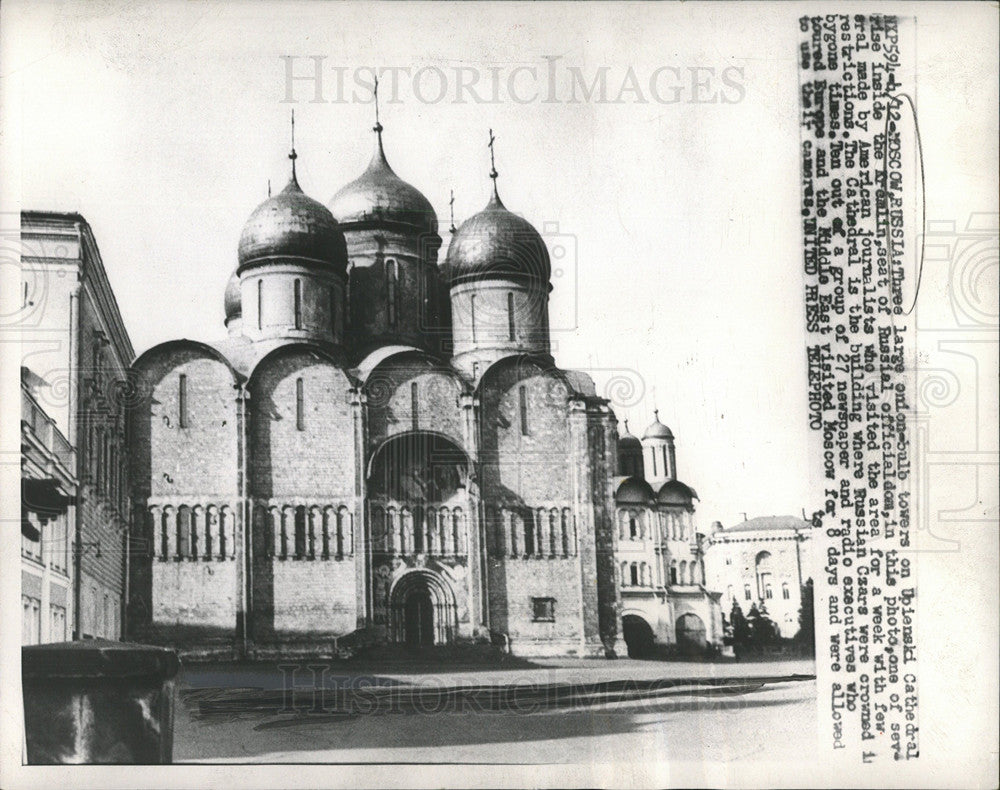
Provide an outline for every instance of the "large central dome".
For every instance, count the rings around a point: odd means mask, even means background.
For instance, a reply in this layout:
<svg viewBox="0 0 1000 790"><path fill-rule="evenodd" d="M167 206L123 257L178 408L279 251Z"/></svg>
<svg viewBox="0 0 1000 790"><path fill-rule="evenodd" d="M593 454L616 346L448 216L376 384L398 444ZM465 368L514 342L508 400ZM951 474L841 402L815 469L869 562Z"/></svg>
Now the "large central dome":
<svg viewBox="0 0 1000 790"><path fill-rule="evenodd" d="M504 279L526 280L533 284L548 284L551 271L549 253L541 236L530 222L507 210L495 190L492 198L484 209L464 222L452 238L446 258L446 274L452 285L471 280Z"/></svg>
<svg viewBox="0 0 1000 790"><path fill-rule="evenodd" d="M437 217L431 204L420 191L398 177L389 165L384 154L380 127L376 127L377 137L376 150L368 167L362 175L339 190L331 200L330 211L341 225L360 223L395 223L411 226L428 233L437 233L438 228Z"/></svg>
<svg viewBox="0 0 1000 790"><path fill-rule="evenodd" d="M239 269L257 262L282 258L291 258L323 266L331 266L342 274L346 271L347 260L346 243L335 219L328 209L302 192L294 175L282 192L267 199L253 212L243 228L239 244Z"/></svg>

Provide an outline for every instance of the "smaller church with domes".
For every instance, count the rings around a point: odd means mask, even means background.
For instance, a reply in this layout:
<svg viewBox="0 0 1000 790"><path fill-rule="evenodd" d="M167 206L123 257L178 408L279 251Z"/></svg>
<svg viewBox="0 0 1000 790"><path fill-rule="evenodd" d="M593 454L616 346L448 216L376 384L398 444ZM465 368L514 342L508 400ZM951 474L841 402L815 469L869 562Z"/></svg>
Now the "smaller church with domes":
<svg viewBox="0 0 1000 790"><path fill-rule="evenodd" d="M700 543L692 522L696 493L677 479L674 436L657 418L643 436L619 435L615 414L587 374L558 368L551 354L549 326L550 262L545 242L533 225L503 205L492 168L493 191L485 207L452 231L443 260L437 216L426 196L396 175L385 156L382 125L376 122L374 155L364 172L323 204L306 195L298 183L293 139L289 184L254 209L240 235L235 269L224 294L226 335L219 340L178 339L149 348L132 365L137 395L129 416L134 534L141 537L129 567L129 619L132 638L175 646L189 653L220 656L337 655L369 644L437 645L468 641L490 642L517 655L607 656L624 649L639 655L657 646L698 651L722 644L718 596L706 591Z"/></svg>

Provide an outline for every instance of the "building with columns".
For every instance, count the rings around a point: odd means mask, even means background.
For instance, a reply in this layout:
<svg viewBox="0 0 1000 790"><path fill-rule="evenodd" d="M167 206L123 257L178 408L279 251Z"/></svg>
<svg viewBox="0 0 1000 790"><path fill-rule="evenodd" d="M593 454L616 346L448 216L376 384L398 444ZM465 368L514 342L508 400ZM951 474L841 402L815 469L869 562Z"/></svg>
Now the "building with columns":
<svg viewBox="0 0 1000 790"><path fill-rule="evenodd" d="M25 639L51 641L73 638L121 638L125 629L124 616L128 577L128 529L131 522L127 455L125 378L135 354L104 267L94 232L80 214L25 210L21 215L22 306L18 316L22 353L22 551L25 567L22 576L22 601L33 623L25 626Z"/></svg>
<svg viewBox="0 0 1000 790"><path fill-rule="evenodd" d="M811 541L813 524L797 516L765 516L749 519L726 528L719 522L714 522L706 539L706 569L711 589L721 591L723 605L728 616L735 601L746 615L752 606L765 611L778 627L781 638L793 638L798 632L803 585L815 575Z"/></svg>
<svg viewBox="0 0 1000 790"><path fill-rule="evenodd" d="M495 181L487 205L453 232L444 255L436 216L427 198L396 175L386 159L380 123L375 125L375 153L365 171L324 205L303 193L296 174L293 142L289 184L252 211L239 239L237 263L224 295L226 336L214 343L182 338L147 349L132 365L130 426L131 492L136 551L131 558L129 617L131 636L201 654L256 656L335 653L359 644L390 642L425 645L471 640L492 641L519 655L606 655L614 649L620 619L616 517L617 432L615 415L586 374L559 369L549 351L550 258L544 241L533 225L504 206Z"/></svg>
<svg viewBox="0 0 1000 790"><path fill-rule="evenodd" d="M706 587L702 536L696 533L694 522L696 491L678 479L674 434L660 419L658 410L640 440L629 432L627 419L618 444L618 476L615 486L615 498L623 635L629 655L643 656L658 652L698 654L706 650L721 648L723 633L719 594Z"/></svg>

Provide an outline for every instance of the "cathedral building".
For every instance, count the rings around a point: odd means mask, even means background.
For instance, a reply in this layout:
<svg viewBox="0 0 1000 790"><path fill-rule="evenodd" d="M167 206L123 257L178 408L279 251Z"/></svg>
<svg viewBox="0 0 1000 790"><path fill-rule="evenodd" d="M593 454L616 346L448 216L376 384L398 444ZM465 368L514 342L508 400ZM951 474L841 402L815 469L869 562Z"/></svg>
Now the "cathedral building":
<svg viewBox="0 0 1000 790"><path fill-rule="evenodd" d="M707 588L703 553L704 539L696 531L693 517L698 493L678 479L674 433L661 422L658 411L640 439L628 432L628 420L618 445L619 474L615 482L616 521L618 542L617 559L620 565L622 620L623 636L629 656L643 657L657 653L699 654L722 646L723 630L720 594Z"/></svg>
<svg viewBox="0 0 1000 790"><path fill-rule="evenodd" d="M254 210L241 232L237 267L224 294L226 337L215 343L182 338L149 348L133 364L129 436L135 544L146 547L131 559L129 619L132 638L174 645L192 654L253 656L340 653L357 645L390 642L422 645L488 640L518 655L605 655L614 650L620 612L615 530L616 418L587 375L557 368L549 349L550 258L535 227L503 205L495 182L487 205L453 232L444 255L437 219L428 199L392 171L383 149L382 126L375 124L375 152L366 170L324 205L303 193L296 176L293 141L289 184Z"/></svg>

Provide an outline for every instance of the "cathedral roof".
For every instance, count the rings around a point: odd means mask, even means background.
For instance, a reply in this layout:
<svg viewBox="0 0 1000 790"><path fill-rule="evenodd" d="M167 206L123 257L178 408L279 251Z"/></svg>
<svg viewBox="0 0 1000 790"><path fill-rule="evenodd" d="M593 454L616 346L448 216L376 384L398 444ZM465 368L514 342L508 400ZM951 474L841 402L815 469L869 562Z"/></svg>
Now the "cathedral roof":
<svg viewBox="0 0 1000 790"><path fill-rule="evenodd" d="M237 272L234 271L227 284L224 295L224 302L225 318L226 322L241 317L242 307L240 285L240 280Z"/></svg>
<svg viewBox="0 0 1000 790"><path fill-rule="evenodd" d="M697 492L689 486L678 480L672 479L662 484L657 492L657 501L662 504L674 504L691 505L692 501L698 499Z"/></svg>
<svg viewBox="0 0 1000 790"><path fill-rule="evenodd" d="M494 194L485 208L462 223L451 240L446 259L446 274L452 284L468 281L495 279L509 279L524 280L537 285L548 285L551 271L549 252L539 232L527 220L507 210L494 189Z"/></svg>
<svg viewBox="0 0 1000 790"><path fill-rule="evenodd" d="M239 244L239 268L271 259L292 258L298 262L332 269L342 274L346 271L347 261L346 245L342 232L330 211L320 203L305 195L299 186L293 170L292 178L281 192L269 198L257 207L244 226Z"/></svg>
<svg viewBox="0 0 1000 790"><path fill-rule="evenodd" d="M674 439L673 433L667 426L660 422L658 415L658 410L654 410L654 420L645 430L643 436L643 440L650 439Z"/></svg>
<svg viewBox="0 0 1000 790"><path fill-rule="evenodd" d="M381 125L376 125L377 137L376 149L368 167L359 177L339 190L330 202L330 209L333 215L342 226L357 223L397 223L411 226L428 233L436 233L438 228L436 213L428 199L417 189L397 176L386 160L381 137Z"/></svg>

